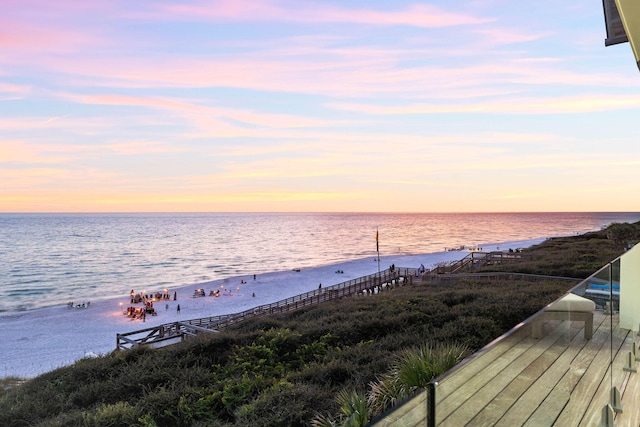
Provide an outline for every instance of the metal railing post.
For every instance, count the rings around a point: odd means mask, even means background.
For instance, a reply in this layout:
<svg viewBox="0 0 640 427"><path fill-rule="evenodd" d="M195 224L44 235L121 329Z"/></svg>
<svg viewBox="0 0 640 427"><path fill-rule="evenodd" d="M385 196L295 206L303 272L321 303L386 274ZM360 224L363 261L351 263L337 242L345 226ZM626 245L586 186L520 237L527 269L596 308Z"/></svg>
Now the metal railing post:
<svg viewBox="0 0 640 427"><path fill-rule="evenodd" d="M436 388L438 383L435 381L429 383L427 389L428 393L427 404L427 427L436 427Z"/></svg>

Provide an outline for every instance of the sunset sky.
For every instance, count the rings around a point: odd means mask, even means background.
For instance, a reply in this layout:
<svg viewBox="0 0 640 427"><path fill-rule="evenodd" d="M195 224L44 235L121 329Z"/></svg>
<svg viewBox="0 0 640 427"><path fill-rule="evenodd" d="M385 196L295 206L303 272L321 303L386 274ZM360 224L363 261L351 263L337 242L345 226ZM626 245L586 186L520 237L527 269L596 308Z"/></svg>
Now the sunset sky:
<svg viewBox="0 0 640 427"><path fill-rule="evenodd" d="M407 1L205 0L166 1L96 0L2 0L0 12L0 212L353 211L454 212L583 211L640 211L640 75L628 43L606 47L602 1L566 0Z"/></svg>

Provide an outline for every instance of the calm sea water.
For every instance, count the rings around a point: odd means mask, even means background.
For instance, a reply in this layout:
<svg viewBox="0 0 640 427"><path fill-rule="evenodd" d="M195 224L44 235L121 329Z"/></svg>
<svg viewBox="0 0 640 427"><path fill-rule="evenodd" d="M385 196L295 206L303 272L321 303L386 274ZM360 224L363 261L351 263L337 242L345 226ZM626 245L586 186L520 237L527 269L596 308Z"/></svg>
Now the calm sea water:
<svg viewBox="0 0 640 427"><path fill-rule="evenodd" d="M30 310L79 298L94 300L127 293L133 288L160 288L198 283L240 275L310 267L375 256L375 232L379 230L380 256L439 252L458 245L488 244L574 234L599 229L614 222L635 222L640 220L640 213L547 213L459 214L251 213L189 214L0 214L0 313Z"/></svg>

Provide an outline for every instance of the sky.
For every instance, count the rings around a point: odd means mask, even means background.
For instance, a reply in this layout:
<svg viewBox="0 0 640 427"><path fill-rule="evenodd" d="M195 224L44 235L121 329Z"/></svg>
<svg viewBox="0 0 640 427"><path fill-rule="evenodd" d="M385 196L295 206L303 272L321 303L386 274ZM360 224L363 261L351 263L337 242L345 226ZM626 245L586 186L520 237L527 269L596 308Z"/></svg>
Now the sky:
<svg viewBox="0 0 640 427"><path fill-rule="evenodd" d="M629 43L604 47L605 31L601 0L368 1L192 0L3 0L0 6L0 212L461 212L640 211L640 150L636 144L640 101L640 76Z"/></svg>

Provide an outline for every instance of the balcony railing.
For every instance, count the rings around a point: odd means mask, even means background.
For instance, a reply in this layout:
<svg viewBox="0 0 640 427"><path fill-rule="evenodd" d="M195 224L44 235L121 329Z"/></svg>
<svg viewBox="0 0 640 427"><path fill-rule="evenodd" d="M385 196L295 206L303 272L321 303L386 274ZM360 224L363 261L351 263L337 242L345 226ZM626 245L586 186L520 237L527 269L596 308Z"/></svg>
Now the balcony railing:
<svg viewBox="0 0 640 427"><path fill-rule="evenodd" d="M410 399L379 417L371 424L377 427L409 425L442 426L565 426L623 426L640 425L640 381L636 372L640 355L636 345L638 324L629 327L629 321L619 313L630 293L621 292L632 286L640 287L640 266L637 262L627 263L635 276L622 274L626 282L621 286L621 257L574 286L568 294L541 310L430 383L428 388L419 391Z"/></svg>

